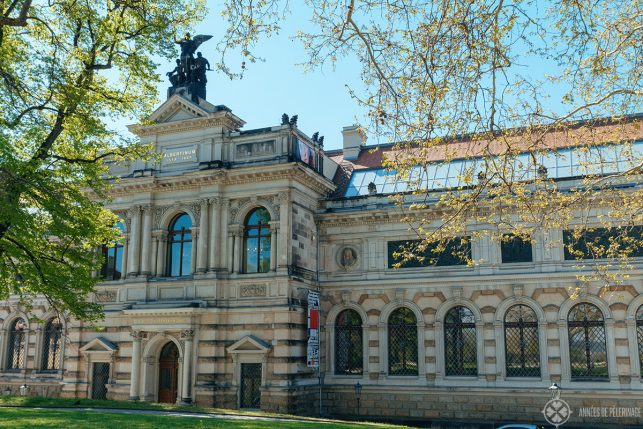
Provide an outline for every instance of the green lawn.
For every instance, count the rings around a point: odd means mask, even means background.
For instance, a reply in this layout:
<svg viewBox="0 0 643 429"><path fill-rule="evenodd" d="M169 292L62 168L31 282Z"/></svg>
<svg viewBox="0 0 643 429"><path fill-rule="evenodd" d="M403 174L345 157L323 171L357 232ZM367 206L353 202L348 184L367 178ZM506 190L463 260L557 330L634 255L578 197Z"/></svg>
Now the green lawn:
<svg viewBox="0 0 643 429"><path fill-rule="evenodd" d="M0 428L63 428L67 429L86 428L98 429L145 428L171 427L172 429L191 428L232 428L236 429L255 428L302 428L355 429L403 429L403 426L369 423L353 423L338 421L323 421L319 419L275 414L253 411L245 411L195 407L143 402L82 399L70 399L35 397L0 396ZM91 412L76 410L53 410L45 408L79 408L132 409L185 412L215 413L219 414L294 418L306 420L293 422L255 421L168 416L120 414L105 412ZM32 409L23 407L37 407L46 409Z"/></svg>
<svg viewBox="0 0 643 429"><path fill-rule="evenodd" d="M100 429L118 429L122 428L151 429L169 427L173 429L198 429L202 428L245 429L305 428L352 429L362 429L372 427L386 428L394 426L341 423L303 422L248 421L223 419L205 419L193 417L185 417L123 414L96 412L85 412L73 410L68 411L33 409L0 408L0 427L7 429L24 429L52 428L79 429L83 428Z"/></svg>

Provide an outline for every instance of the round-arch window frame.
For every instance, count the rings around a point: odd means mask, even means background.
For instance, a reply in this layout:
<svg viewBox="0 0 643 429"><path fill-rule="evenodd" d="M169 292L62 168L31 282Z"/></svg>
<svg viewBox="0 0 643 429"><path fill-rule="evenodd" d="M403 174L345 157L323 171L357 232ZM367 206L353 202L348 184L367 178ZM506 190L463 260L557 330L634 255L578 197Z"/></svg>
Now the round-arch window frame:
<svg viewBox="0 0 643 429"><path fill-rule="evenodd" d="M398 376L417 376L419 372L418 340L417 323L417 318L414 312L408 307L399 307L390 314L387 321L388 341L388 374Z"/></svg>
<svg viewBox="0 0 643 429"><path fill-rule="evenodd" d="M42 364L41 366L43 371L56 371L61 369L62 348L63 326L58 317L55 317L48 320L43 331L44 338L43 336Z"/></svg>
<svg viewBox="0 0 643 429"><path fill-rule="evenodd" d="M104 263L101 272L101 277L105 280L117 280L121 279L124 273L122 273L123 265L124 245L122 240L118 240L111 244L103 246L102 251L104 259ZM125 233L125 226L122 221L116 223L115 227L121 231L121 235Z"/></svg>
<svg viewBox="0 0 643 429"><path fill-rule="evenodd" d="M462 305L451 307L444 317L444 344L445 376L477 376L478 372L478 363L477 336L475 320L475 315L472 310L467 307Z"/></svg>
<svg viewBox="0 0 643 429"><path fill-rule="evenodd" d="M362 319L358 312L353 309L345 309L339 313L335 320L335 375L359 375L363 374L363 342Z"/></svg>
<svg viewBox="0 0 643 429"><path fill-rule="evenodd" d="M28 322L21 317L14 320L10 326L7 350L7 357L6 366L7 370L12 371L10 370L16 371L24 368L26 360L26 334L28 330Z"/></svg>
<svg viewBox="0 0 643 429"><path fill-rule="evenodd" d="M271 233L269 223L271 219L269 211L264 207L256 207L247 214L244 223L243 248L243 273L264 273L270 271L271 249Z"/></svg>
<svg viewBox="0 0 643 429"><path fill-rule="evenodd" d="M636 315L636 327L638 348L640 367L640 373L643 378L643 304L638 309Z"/></svg>
<svg viewBox="0 0 643 429"><path fill-rule="evenodd" d="M571 380L604 381L609 380L609 369L606 330L604 314L597 305L586 302L581 302L570 309L567 317L570 367ZM604 365L596 366L596 355L604 354Z"/></svg>
<svg viewBox="0 0 643 429"><path fill-rule="evenodd" d="M525 304L515 304L508 308L505 314L503 322L504 326L505 344L505 369L507 377L541 377L540 350L538 323L538 317L533 308ZM516 356L518 359L511 359L510 356Z"/></svg>
<svg viewBox="0 0 643 429"><path fill-rule="evenodd" d="M176 215L170 223L168 230L169 237L168 240L167 263L166 275L170 277L188 276L191 272L192 244L192 235L191 228L193 224L190 216L186 212ZM184 219L187 220L186 225L177 225L181 222L184 222ZM178 265L173 264L176 260Z"/></svg>

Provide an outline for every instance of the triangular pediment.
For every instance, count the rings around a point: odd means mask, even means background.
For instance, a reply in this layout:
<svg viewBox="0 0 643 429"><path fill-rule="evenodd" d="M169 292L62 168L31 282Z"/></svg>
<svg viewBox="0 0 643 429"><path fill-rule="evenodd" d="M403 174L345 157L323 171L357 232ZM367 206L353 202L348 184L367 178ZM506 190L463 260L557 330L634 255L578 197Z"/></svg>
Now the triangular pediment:
<svg viewBox="0 0 643 429"><path fill-rule="evenodd" d="M239 340L227 348L228 353L266 353L271 348L270 344L253 336L249 335Z"/></svg>
<svg viewBox="0 0 643 429"><path fill-rule="evenodd" d="M178 94L176 94L171 97L152 113L149 120L158 123L165 123L189 120L207 117L209 112L203 107L198 104L191 101Z"/></svg>
<svg viewBox="0 0 643 429"><path fill-rule="evenodd" d="M112 353L118 349L116 345L102 337L98 337L86 343L87 344L80 348L80 352L107 352Z"/></svg>

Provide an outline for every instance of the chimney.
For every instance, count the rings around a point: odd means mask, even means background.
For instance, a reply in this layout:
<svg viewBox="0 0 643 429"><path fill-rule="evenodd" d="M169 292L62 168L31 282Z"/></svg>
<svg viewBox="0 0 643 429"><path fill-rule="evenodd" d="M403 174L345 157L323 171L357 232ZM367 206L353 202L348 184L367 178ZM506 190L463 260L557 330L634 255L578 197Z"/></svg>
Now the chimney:
<svg viewBox="0 0 643 429"><path fill-rule="evenodd" d="M362 131L358 125L353 125L342 128L343 142L343 154L345 160L353 161L357 159L359 155L361 146L365 142L366 138Z"/></svg>

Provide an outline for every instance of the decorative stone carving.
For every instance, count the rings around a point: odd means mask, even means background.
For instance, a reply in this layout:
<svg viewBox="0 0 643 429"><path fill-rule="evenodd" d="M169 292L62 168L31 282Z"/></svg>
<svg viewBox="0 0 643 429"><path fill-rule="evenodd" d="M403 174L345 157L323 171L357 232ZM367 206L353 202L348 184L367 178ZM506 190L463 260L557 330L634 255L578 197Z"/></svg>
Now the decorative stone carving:
<svg viewBox="0 0 643 429"><path fill-rule="evenodd" d="M117 294L116 291L110 290L100 290L102 291L97 291L95 294L95 298L96 302L101 303L115 302Z"/></svg>
<svg viewBox="0 0 643 429"><path fill-rule="evenodd" d="M183 329L180 333L180 339L183 340L192 340L194 336L194 330L188 329L184 330Z"/></svg>
<svg viewBox="0 0 643 429"><path fill-rule="evenodd" d="M137 330L131 330L130 332L130 336L134 339L132 340L141 340L143 337L141 331Z"/></svg>
<svg viewBox="0 0 643 429"><path fill-rule="evenodd" d="M265 285L240 285L239 296L242 297L259 297L266 296L266 292L267 290Z"/></svg>
<svg viewBox="0 0 643 429"><path fill-rule="evenodd" d="M350 246L344 246L339 249L336 255L337 265L344 270L347 271L353 268L357 265L358 259L358 252L354 247Z"/></svg>

